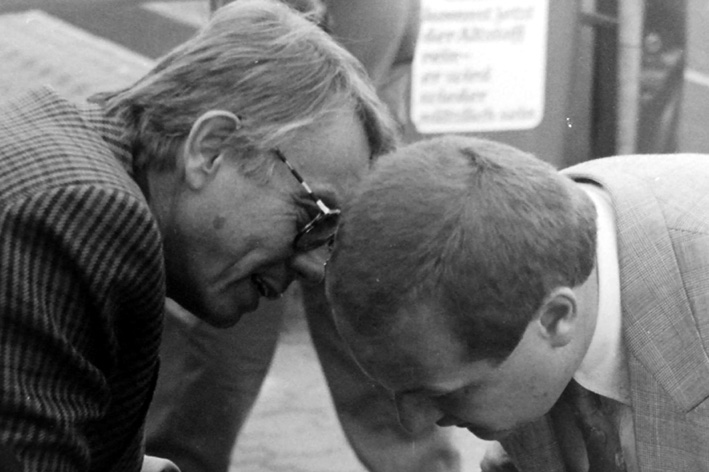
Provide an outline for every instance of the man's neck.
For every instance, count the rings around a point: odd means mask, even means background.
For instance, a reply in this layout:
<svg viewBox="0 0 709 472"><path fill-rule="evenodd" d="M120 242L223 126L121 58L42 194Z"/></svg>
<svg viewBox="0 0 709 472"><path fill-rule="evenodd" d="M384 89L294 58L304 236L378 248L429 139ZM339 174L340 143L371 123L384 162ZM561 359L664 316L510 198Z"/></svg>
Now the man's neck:
<svg viewBox="0 0 709 472"><path fill-rule="evenodd" d="M174 207L178 200L178 195L180 191L180 180L178 176L178 171L169 171L171 170L157 171L149 168L144 170L143 184L139 184L148 202L152 213L156 220L160 231L163 235L167 231L171 223Z"/></svg>

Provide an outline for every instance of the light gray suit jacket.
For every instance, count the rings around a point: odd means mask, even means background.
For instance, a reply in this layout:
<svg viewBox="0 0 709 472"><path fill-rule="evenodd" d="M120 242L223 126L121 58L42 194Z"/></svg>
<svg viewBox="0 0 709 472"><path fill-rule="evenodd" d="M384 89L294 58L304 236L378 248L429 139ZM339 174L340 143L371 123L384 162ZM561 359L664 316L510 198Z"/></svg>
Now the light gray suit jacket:
<svg viewBox="0 0 709 472"><path fill-rule="evenodd" d="M709 471L709 295L709 155L670 155L621 156L590 161L568 169L563 172L578 181L591 181L602 185L612 198L617 223L624 341L627 345L638 465L642 472ZM522 471L565 471L560 450L553 432L553 419L548 415L502 442L504 447Z"/></svg>

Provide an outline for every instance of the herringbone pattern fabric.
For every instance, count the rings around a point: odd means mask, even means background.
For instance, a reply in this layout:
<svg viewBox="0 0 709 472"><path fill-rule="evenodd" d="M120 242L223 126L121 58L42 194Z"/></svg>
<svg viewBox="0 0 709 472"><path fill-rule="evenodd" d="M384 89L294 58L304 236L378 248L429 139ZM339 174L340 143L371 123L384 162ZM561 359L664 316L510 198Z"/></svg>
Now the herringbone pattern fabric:
<svg viewBox="0 0 709 472"><path fill-rule="evenodd" d="M97 111L83 113L46 89L23 96L4 106L0 112L0 440L20 459L26 471L139 470L141 462L141 429L157 372L157 357L164 302L164 276L160 235L143 197L131 178L129 147L120 142L120 128L102 118Z"/></svg>

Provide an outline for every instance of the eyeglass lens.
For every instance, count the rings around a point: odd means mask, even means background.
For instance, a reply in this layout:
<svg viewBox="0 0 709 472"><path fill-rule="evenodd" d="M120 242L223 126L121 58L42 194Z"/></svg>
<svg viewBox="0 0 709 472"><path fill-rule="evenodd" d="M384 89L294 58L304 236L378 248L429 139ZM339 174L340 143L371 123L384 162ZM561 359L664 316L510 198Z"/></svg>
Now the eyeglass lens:
<svg viewBox="0 0 709 472"><path fill-rule="evenodd" d="M294 249L298 252L307 252L331 243L334 238L339 220L339 210L329 210L329 213L320 213L304 227L299 231L294 240Z"/></svg>

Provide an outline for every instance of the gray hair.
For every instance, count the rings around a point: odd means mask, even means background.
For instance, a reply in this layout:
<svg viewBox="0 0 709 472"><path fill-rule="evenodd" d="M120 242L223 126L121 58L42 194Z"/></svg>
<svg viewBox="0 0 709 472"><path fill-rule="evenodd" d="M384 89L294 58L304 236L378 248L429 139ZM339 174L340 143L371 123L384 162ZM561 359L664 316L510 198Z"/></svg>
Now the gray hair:
<svg viewBox="0 0 709 472"><path fill-rule="evenodd" d="M108 113L123 121L128 139L133 145L138 167L150 166L155 169L171 169L175 167L174 157L198 116L211 109L228 110L241 118L242 126L231 135L226 144L245 158L278 146L299 131L326 120L328 116L340 110L350 108L356 111L365 129L373 156L392 150L396 141L391 120L360 63L312 21L283 3L271 0L240 0L217 10L208 25L193 38L164 56L147 75L125 90L96 96L91 99L102 103Z"/></svg>

